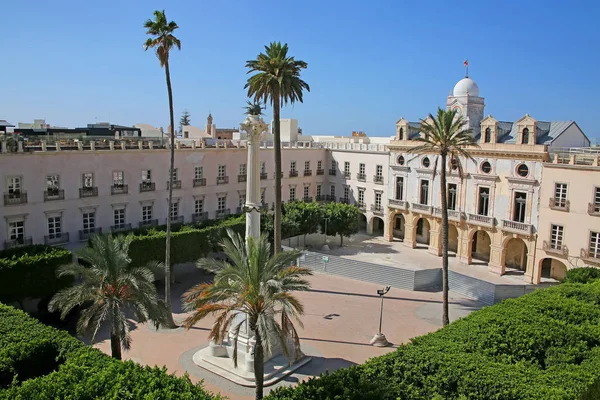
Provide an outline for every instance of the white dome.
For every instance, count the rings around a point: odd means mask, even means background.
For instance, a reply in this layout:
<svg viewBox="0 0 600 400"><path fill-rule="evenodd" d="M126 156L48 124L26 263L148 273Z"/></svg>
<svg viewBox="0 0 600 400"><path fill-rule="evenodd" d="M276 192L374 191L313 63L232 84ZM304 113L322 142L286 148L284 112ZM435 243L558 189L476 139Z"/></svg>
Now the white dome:
<svg viewBox="0 0 600 400"><path fill-rule="evenodd" d="M479 89L477 84L471 79L467 77L460 80L455 86L453 90L453 96L465 96L467 95L479 97Z"/></svg>

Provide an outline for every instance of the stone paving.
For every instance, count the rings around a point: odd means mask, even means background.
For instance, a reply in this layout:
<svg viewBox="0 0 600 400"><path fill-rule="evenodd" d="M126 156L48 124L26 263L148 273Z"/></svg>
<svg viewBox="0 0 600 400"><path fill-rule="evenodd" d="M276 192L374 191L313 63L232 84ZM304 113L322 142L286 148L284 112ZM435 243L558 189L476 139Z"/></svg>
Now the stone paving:
<svg viewBox="0 0 600 400"><path fill-rule="evenodd" d="M441 325L441 293L407 291L393 288L386 296L384 306L383 332L394 347L378 348L369 345L370 340L378 329L380 300L376 293L377 285L324 274L317 274L310 278L312 291L296 294L305 306L304 328L298 328L304 351L313 357L313 361L276 385L289 385L326 371L364 362L368 359L393 350L398 344L405 343L411 338L437 330ZM220 393L232 399L253 399L253 388L243 388L198 367L191 360L193 353L207 344L212 319L206 319L188 331L181 328L157 331L147 325L138 325L132 321L132 350L123 353L123 357L145 365L166 366L170 372L181 375L187 372L194 383L204 379L204 386L213 393ZM179 282L173 286L173 308L176 321L180 321L185 317L179 299L182 293L196 283L211 279L199 272L178 276ZM450 314L452 320L466 315L481 306L472 300L450 293L451 307ZM106 353L110 353L110 345L107 335L99 336L96 346Z"/></svg>

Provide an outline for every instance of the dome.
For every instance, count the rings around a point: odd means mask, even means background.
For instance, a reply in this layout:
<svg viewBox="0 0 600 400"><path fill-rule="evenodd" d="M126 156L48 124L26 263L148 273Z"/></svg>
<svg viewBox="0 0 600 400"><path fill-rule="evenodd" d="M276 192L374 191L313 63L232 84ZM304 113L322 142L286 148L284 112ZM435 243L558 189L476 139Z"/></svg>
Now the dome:
<svg viewBox="0 0 600 400"><path fill-rule="evenodd" d="M466 96L468 91L468 95L479 97L479 89L477 84L470 78L467 77L460 80L455 86L453 90L453 96Z"/></svg>

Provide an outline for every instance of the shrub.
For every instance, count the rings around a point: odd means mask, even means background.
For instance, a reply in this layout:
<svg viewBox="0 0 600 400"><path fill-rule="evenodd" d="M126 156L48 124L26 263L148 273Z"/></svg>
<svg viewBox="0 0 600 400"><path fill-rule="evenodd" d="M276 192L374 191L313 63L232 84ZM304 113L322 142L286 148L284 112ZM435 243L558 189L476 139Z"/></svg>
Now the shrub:
<svg viewBox="0 0 600 400"><path fill-rule="evenodd" d="M579 268L574 268L567 271L566 277L564 282L577 283L589 283L600 279L600 268L590 267L583 267Z"/></svg>
<svg viewBox="0 0 600 400"><path fill-rule="evenodd" d="M72 258L71 252L62 248L42 245L34 245L0 252L0 302L21 302L27 298L42 298L51 296L61 289L71 284L71 278L57 278L55 272L57 267L71 262Z"/></svg>

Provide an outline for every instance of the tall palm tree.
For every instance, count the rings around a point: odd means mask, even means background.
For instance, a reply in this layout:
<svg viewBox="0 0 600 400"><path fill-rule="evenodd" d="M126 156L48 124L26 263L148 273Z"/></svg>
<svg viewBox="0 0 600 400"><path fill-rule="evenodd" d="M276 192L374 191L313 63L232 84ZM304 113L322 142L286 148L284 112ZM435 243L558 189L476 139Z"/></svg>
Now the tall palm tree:
<svg viewBox="0 0 600 400"><path fill-rule="evenodd" d="M293 104L297 101L303 102L303 90L311 91L309 85L300 78L301 71L307 67L307 63L288 55L288 45L273 41L269 46L265 46L265 53L260 53L255 60L248 60L245 67L249 68L248 74L257 72L249 78L244 88L248 90L248 97L253 97L255 101L261 101L266 104L270 103L273 108L274 153L275 161L275 199L274 222L274 251L279 253L281 246L281 173L282 169L281 161L280 109L282 104Z"/></svg>
<svg viewBox="0 0 600 400"><path fill-rule="evenodd" d="M175 47L180 50L181 44L179 39L172 34L179 26L173 21L168 22L164 11L154 10L154 20L149 19L145 22L144 26L151 37L146 40L144 47L146 51L151 48L155 49L156 54L161 66L165 68L166 80L169 102L170 124L170 163L169 176L168 199L168 207L166 227L165 274L165 303L168 309L171 310L171 264L170 260L171 220L171 216L173 183L175 135L173 99L170 75L169 58L170 51ZM175 327L175 323L170 315L168 326Z"/></svg>
<svg viewBox="0 0 600 400"><path fill-rule="evenodd" d="M121 349L129 350L131 343L126 311L131 311L140 324L149 320L157 326L163 325L170 313L158 296L154 284L154 273L160 269L160 263L152 263L142 267L131 266L131 260L128 254L132 236L97 236L92 237L90 246L81 248L76 251L77 258L85 263L85 266L77 263L62 266L56 271L59 277L70 276L74 278L75 284L56 293L51 300L48 307L51 312L61 310L61 318L65 318L75 306L84 306L77 324L77 333L82 336L91 333L93 344L98 330L106 324L110 330L112 358L121 359Z"/></svg>
<svg viewBox="0 0 600 400"><path fill-rule="evenodd" d="M478 146L473 138L471 129L467 128L467 122L461 115L457 115L455 110L443 110L439 108L435 118L430 113L427 119L421 121L419 129L423 136L415 139L422 144L409 150L411 152L423 154L434 154L440 157L441 161L440 176L442 239L443 302L443 309L442 322L444 327L449 323L448 296L448 220L446 175L448 166L454 163L458 166L460 176L462 177L462 167L458 157L463 157L468 160L474 160L467 148L471 146ZM434 173L436 173L438 159L436 158Z"/></svg>
<svg viewBox="0 0 600 400"><path fill-rule="evenodd" d="M303 305L290 292L295 291L306 291L311 287L304 277L313 274L308 269L289 265L294 265L300 253L296 251L284 251L271 256L271 247L266 236L256 239L249 237L247 241L239 235L228 229L228 238L222 242L223 250L229 261L202 259L197 262L198 267L216 273L213 283L205 283L195 286L183 295L184 310L191 313L182 324L188 329L205 317L212 314L216 315L216 320L208 337L218 343L222 343L230 327L235 331L234 348L237 349L237 336L243 324L247 323L257 338L254 353L254 366L256 382L256 399L263 398L264 364L265 349L269 354L274 344L273 339L278 340L287 357L296 359L300 354L299 339L292 320L303 326L300 317L303 313ZM286 343L288 338L294 339L294 354L289 354ZM237 367L237 351L234 351L234 363Z"/></svg>

